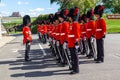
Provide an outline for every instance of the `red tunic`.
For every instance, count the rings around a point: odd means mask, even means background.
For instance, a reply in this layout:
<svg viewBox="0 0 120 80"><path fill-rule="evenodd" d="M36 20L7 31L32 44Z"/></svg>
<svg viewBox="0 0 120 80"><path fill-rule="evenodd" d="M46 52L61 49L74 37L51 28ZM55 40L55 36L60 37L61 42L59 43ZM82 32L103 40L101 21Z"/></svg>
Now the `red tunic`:
<svg viewBox="0 0 120 80"><path fill-rule="evenodd" d="M68 47L71 48L75 47L75 42L78 41L79 41L80 37L80 26L78 22L72 22L69 27L68 40Z"/></svg>
<svg viewBox="0 0 120 80"><path fill-rule="evenodd" d="M23 40L23 44L25 44L28 40L31 41L32 41L31 31L29 27L27 26L26 25L23 29L23 35L24 39Z"/></svg>
<svg viewBox="0 0 120 80"><path fill-rule="evenodd" d="M86 34L87 38L91 38L92 35L94 35L95 29L95 23L92 19L91 21L87 22L86 29Z"/></svg>
<svg viewBox="0 0 120 80"><path fill-rule="evenodd" d="M37 30L39 33L41 31L41 27L42 26L38 25Z"/></svg>
<svg viewBox="0 0 120 80"><path fill-rule="evenodd" d="M101 39L106 33L106 23L104 19L98 19L100 20L96 20L95 23L95 35L96 39Z"/></svg>
<svg viewBox="0 0 120 80"><path fill-rule="evenodd" d="M47 34L47 26L45 25L43 25L43 34Z"/></svg>
<svg viewBox="0 0 120 80"><path fill-rule="evenodd" d="M69 24L70 26L69 22L64 21L62 24L62 26L60 36L60 43L62 44L66 41L68 41L68 35L69 29L68 31L69 27Z"/></svg>
<svg viewBox="0 0 120 80"><path fill-rule="evenodd" d="M84 24L80 24L81 26L81 37L83 40L86 34L86 23Z"/></svg>

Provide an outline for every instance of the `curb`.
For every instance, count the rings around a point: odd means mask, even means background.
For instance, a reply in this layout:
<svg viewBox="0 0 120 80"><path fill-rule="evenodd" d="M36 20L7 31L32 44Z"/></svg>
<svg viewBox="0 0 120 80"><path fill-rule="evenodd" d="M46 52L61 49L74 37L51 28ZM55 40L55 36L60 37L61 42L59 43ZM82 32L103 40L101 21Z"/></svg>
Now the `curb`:
<svg viewBox="0 0 120 80"><path fill-rule="evenodd" d="M2 36L4 37L0 38L0 48L4 46L6 44L15 39L17 37L9 36Z"/></svg>

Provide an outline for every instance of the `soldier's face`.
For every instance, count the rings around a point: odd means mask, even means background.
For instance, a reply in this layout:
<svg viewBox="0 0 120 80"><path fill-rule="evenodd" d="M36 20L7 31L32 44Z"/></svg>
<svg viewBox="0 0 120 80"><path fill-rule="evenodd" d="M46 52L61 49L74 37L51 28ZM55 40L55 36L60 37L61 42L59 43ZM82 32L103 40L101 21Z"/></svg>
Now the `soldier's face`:
<svg viewBox="0 0 120 80"><path fill-rule="evenodd" d="M61 17L59 17L59 21L62 22L63 22L63 18Z"/></svg>
<svg viewBox="0 0 120 80"><path fill-rule="evenodd" d="M72 22L72 18L70 17L67 19L71 22Z"/></svg>
<svg viewBox="0 0 120 80"><path fill-rule="evenodd" d="M98 20L100 17L100 15L96 14L95 16Z"/></svg>
<svg viewBox="0 0 120 80"><path fill-rule="evenodd" d="M27 26L30 26L32 24L30 23L29 22Z"/></svg>
<svg viewBox="0 0 120 80"><path fill-rule="evenodd" d="M82 23L85 23L83 22L85 21L81 20Z"/></svg>

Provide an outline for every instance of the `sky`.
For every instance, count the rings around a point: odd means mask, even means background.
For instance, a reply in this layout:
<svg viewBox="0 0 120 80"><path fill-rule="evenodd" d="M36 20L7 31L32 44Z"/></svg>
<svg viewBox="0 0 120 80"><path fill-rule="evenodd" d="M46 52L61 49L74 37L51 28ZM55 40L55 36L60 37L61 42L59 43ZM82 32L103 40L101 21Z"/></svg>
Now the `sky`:
<svg viewBox="0 0 120 80"><path fill-rule="evenodd" d="M9 16L13 13L11 12L21 12L19 13L23 16L26 15L26 14L31 16L32 17L36 17L41 14L46 14L53 13L57 12L57 11L59 7L60 6L55 3L54 4L50 4L50 0L1 0L0 7L0 13L2 13L2 16Z"/></svg>

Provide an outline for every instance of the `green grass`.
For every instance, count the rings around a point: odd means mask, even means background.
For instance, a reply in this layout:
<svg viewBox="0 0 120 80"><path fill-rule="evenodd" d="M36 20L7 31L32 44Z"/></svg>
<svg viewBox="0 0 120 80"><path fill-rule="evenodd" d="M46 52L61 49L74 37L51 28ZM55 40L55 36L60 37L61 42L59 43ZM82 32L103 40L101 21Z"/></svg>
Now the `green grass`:
<svg viewBox="0 0 120 80"><path fill-rule="evenodd" d="M107 28L107 32L110 33L120 33L120 19L116 20L112 20L108 19L110 20L106 19Z"/></svg>
<svg viewBox="0 0 120 80"><path fill-rule="evenodd" d="M15 26L16 25L21 25L22 23L22 18L20 17L4 17L3 16L2 21L7 22L2 24L4 25L6 29L9 29ZM22 34L21 33L21 31L17 31L16 33L13 31L9 32L9 34ZM36 21L36 17L31 17L31 21L32 23L35 19Z"/></svg>
<svg viewBox="0 0 120 80"><path fill-rule="evenodd" d="M120 33L120 19L108 19L106 18L106 14L102 17L106 20L107 28L107 33Z"/></svg>

